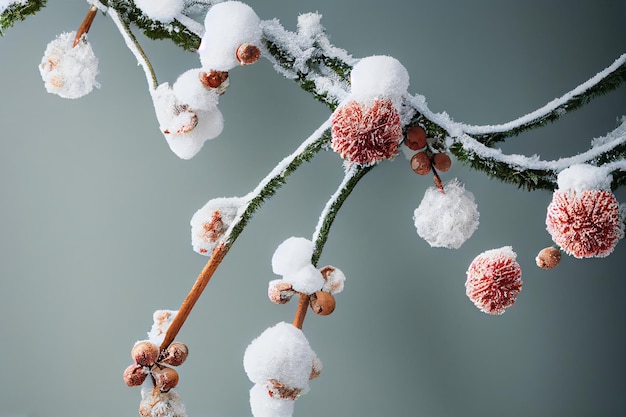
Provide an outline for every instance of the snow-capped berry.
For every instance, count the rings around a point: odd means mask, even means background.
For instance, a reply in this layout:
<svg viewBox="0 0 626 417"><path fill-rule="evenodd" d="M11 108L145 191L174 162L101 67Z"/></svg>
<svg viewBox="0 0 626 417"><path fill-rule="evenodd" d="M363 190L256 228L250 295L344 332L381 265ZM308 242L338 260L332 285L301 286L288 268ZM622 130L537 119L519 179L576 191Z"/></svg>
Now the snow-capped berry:
<svg viewBox="0 0 626 417"><path fill-rule="evenodd" d="M135 5L150 19L166 23L173 21L182 11L184 6L184 0L134 0Z"/></svg>
<svg viewBox="0 0 626 417"><path fill-rule="evenodd" d="M218 198L210 200L192 216L190 223L191 227L191 242L194 251L203 255L210 256L213 250L245 204L245 200L237 197L231 198Z"/></svg>
<svg viewBox="0 0 626 417"><path fill-rule="evenodd" d="M541 250L538 254L536 258L536 262L537 266L543 269L552 269L557 266L560 262L562 256L560 250L554 247L548 247Z"/></svg>
<svg viewBox="0 0 626 417"><path fill-rule="evenodd" d="M311 258L313 253L314 245L312 241L301 237L290 237L284 241L278 246L273 255L271 260L273 272L278 275L284 275L296 272L307 265L311 264Z"/></svg>
<svg viewBox="0 0 626 417"><path fill-rule="evenodd" d="M339 269L335 267L329 265L320 269L320 271L325 280L322 290L332 294L336 294L341 292L344 288L344 283L346 279L345 274Z"/></svg>
<svg viewBox="0 0 626 417"><path fill-rule="evenodd" d="M164 363L173 366L179 366L184 363L188 355L188 349L186 345L180 342L173 342L168 346L159 362L160 363Z"/></svg>
<svg viewBox="0 0 626 417"><path fill-rule="evenodd" d="M224 1L211 7L207 13L204 22L205 32L198 50L203 69L208 70L227 71L240 65L236 52L239 46L246 43L257 46L261 44L261 38L260 19L251 7L238 1Z"/></svg>
<svg viewBox="0 0 626 417"><path fill-rule="evenodd" d="M365 98L380 97L385 97L396 101L406 94L409 84L409 74L405 67L396 59L389 56L380 55L378 56L372 56L361 59L353 68L351 72L351 95L356 99L360 100Z"/></svg>
<svg viewBox="0 0 626 417"><path fill-rule="evenodd" d="M428 187L420 204L415 210L413 219L418 235L429 243L433 247L442 247L457 249L472 236L478 227L480 215L472 193L466 190L458 180L454 179L443 186L445 193L440 192L437 187Z"/></svg>
<svg viewBox="0 0 626 417"><path fill-rule="evenodd" d="M159 388L161 392L167 392L178 385L179 377L177 372L175 369L165 366L157 365L151 368L151 374L155 382L155 386Z"/></svg>
<svg viewBox="0 0 626 417"><path fill-rule="evenodd" d="M295 293L291 284L281 279L269 281L268 290L268 296L271 301L276 304L284 304L291 300Z"/></svg>
<svg viewBox="0 0 626 417"><path fill-rule="evenodd" d="M612 253L619 240L624 237L624 224L617 200L611 192L603 190L585 190L581 192L568 189L554 191L552 200L547 209L546 227L554 242L566 253L577 258L605 257Z"/></svg>
<svg viewBox="0 0 626 417"><path fill-rule="evenodd" d="M423 152L418 152L412 156L410 161L411 169L416 173L420 175L425 175L429 173L431 169L431 162L429 157L426 152L422 151Z"/></svg>
<svg viewBox="0 0 626 417"><path fill-rule="evenodd" d="M339 106L334 112L331 117L332 126L331 131L332 137L331 146L334 151L339 153L342 158L351 163L367 166L375 164L383 160L392 159L397 155L398 144L402 138L402 132L399 114L390 99L374 99L362 102L353 100Z"/></svg>
<svg viewBox="0 0 626 417"><path fill-rule="evenodd" d="M255 63L261 56L261 52L259 48L255 45L248 43L243 43L237 47L236 53L236 57L242 66L245 65L249 65Z"/></svg>
<svg viewBox="0 0 626 417"><path fill-rule="evenodd" d="M520 265L516 261L516 254L509 245L498 249L489 250L482 253L473 260L467 271L466 294L475 305L483 312L494 315L499 315L515 303L517 297L522 288L521 271Z"/></svg>
<svg viewBox="0 0 626 417"><path fill-rule="evenodd" d="M134 386L138 386L142 385L146 378L147 374L143 366L135 363L131 365L126 368L123 374L123 378L126 385L130 387Z"/></svg>
<svg viewBox="0 0 626 417"><path fill-rule="evenodd" d="M435 153L432 158L432 164L434 168L438 171L443 172L447 172L450 168L452 164L451 158L445 153Z"/></svg>
<svg viewBox="0 0 626 417"><path fill-rule="evenodd" d="M210 70L208 73L203 71L199 72L199 77L201 82L206 88L215 89L216 93L220 95L224 93L229 85L228 71L220 71Z"/></svg>
<svg viewBox="0 0 626 417"><path fill-rule="evenodd" d="M131 355L134 361L139 365L148 367L153 366L158 358L159 354L159 347L149 341L145 340L136 343L133 347L131 351Z"/></svg>
<svg viewBox="0 0 626 417"><path fill-rule="evenodd" d="M203 109L212 109L218 105L219 95L214 88L206 88L202 81L202 75L203 71L199 68L195 68L184 72L177 78L176 82L172 85L172 89L179 102L183 103L190 108L198 110Z"/></svg>
<svg viewBox="0 0 626 417"><path fill-rule="evenodd" d="M406 137L404 143L408 148L412 150L417 151L425 147L427 143L427 135L425 130L420 126L416 125L408 128L406 133Z"/></svg>
<svg viewBox="0 0 626 417"><path fill-rule="evenodd" d="M60 97L72 99L79 98L91 92L94 87L99 88L99 83L95 80L98 73L98 61L87 39L87 34L83 35L77 45L73 47L76 32L61 33L57 38L48 44L39 67L40 73L45 84L47 92L59 95Z"/></svg>
<svg viewBox="0 0 626 417"><path fill-rule="evenodd" d="M316 314L325 316L331 314L334 310L336 306L336 302L334 296L330 293L323 291L318 291L310 296L310 307Z"/></svg>

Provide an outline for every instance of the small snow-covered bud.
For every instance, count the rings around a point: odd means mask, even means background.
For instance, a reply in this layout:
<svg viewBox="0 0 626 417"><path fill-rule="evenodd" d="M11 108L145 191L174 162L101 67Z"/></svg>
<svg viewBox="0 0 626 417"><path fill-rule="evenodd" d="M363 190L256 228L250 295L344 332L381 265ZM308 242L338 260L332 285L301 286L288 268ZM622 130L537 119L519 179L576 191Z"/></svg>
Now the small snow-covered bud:
<svg viewBox="0 0 626 417"><path fill-rule="evenodd" d="M255 63L260 58L261 54L260 49L256 46L252 44L248 43L244 43L239 45L236 51L236 56L238 61L243 65L249 65Z"/></svg>
<svg viewBox="0 0 626 417"><path fill-rule="evenodd" d="M202 84L208 89L215 89L216 93L220 95L224 93L229 85L228 71L218 71L212 70L207 73L202 70L199 74L199 78Z"/></svg>
<svg viewBox="0 0 626 417"><path fill-rule="evenodd" d="M157 361L159 354L159 347L149 341L146 340L137 342L133 347L131 351L131 355L133 359L138 365L150 367Z"/></svg>
<svg viewBox="0 0 626 417"><path fill-rule="evenodd" d="M329 265L320 269L320 271L325 280L322 290L332 294L336 294L341 292L344 288L344 283L346 278L344 273L339 269L335 267Z"/></svg>
<svg viewBox="0 0 626 417"><path fill-rule="evenodd" d="M153 324L150 331L148 333L148 340L159 347L163 341L166 333L170 325L174 319L178 311L172 310L158 310L153 313Z"/></svg>
<svg viewBox="0 0 626 417"><path fill-rule="evenodd" d="M441 172L447 172L450 168L452 164L451 158L445 153L435 153L432 158L432 164L435 169Z"/></svg>
<svg viewBox="0 0 626 417"><path fill-rule="evenodd" d="M481 311L493 315L499 315L515 303L517 297L522 288L521 271L520 265L516 261L516 254L509 245L501 248L486 251L477 256L471 263L467 271L466 294L470 299Z"/></svg>
<svg viewBox="0 0 626 417"><path fill-rule="evenodd" d="M246 43L254 45L260 45L262 32L260 26L260 19L251 7L239 1L224 1L211 7L207 13L204 20L205 32L198 50L203 68L207 70L227 71L240 65L236 51L239 46Z"/></svg>
<svg viewBox="0 0 626 417"><path fill-rule="evenodd" d="M158 362L163 363L173 366L179 366L184 363L188 355L188 349L186 345L180 342L172 342L167 348L164 352L162 357Z"/></svg>
<svg viewBox="0 0 626 417"><path fill-rule="evenodd" d="M159 388L161 392L167 392L171 389L177 386L179 379L178 372L174 369L166 366L156 365L151 370L151 374L155 382L155 386Z"/></svg>
<svg viewBox="0 0 626 417"><path fill-rule="evenodd" d="M410 160L411 169L416 173L420 175L425 175L429 173L431 169L431 162L429 156L425 151L415 153Z"/></svg>
<svg viewBox="0 0 626 417"><path fill-rule="evenodd" d="M143 366L139 365L135 363L131 365L126 368L123 374L123 378L126 385L130 387L134 386L138 386L142 385L146 378L147 374Z"/></svg>
<svg viewBox="0 0 626 417"><path fill-rule="evenodd" d="M177 79L173 85L172 89L178 100L182 103L191 108L199 110L209 110L217 106L219 100L219 96L215 89L207 89L202 81L202 75L203 71L199 68L195 68L184 72Z"/></svg>
<svg viewBox="0 0 626 417"><path fill-rule="evenodd" d="M433 247L442 247L457 249L473 235L479 224L479 213L472 192L465 190L463 185L455 179L442 186L446 192L442 194L437 187L428 187L419 206L415 209L413 219L418 235L429 243Z"/></svg>
<svg viewBox="0 0 626 417"><path fill-rule="evenodd" d="M323 291L318 291L310 296L310 306L314 313L322 316L329 315L335 310L336 302L334 296L330 293Z"/></svg>
<svg viewBox="0 0 626 417"><path fill-rule="evenodd" d="M351 93L354 98L359 99L369 97L378 97L382 96L396 101L406 94L409 84L409 74L405 67L396 59L389 56L380 55L363 58L353 67L351 74Z"/></svg>
<svg viewBox="0 0 626 417"><path fill-rule="evenodd" d="M312 364L311 374L309 376L309 380L311 380L315 379L320 376L323 369L323 365L320 359L316 356L314 356Z"/></svg>
<svg viewBox="0 0 626 417"><path fill-rule="evenodd" d="M295 272L292 272L284 275L283 278L285 281L290 283L295 291L305 294L312 294L320 290L324 286L325 281L320 271L310 263Z"/></svg>
<svg viewBox="0 0 626 417"><path fill-rule="evenodd" d="M191 242L194 251L200 254L210 256L213 250L217 245L224 234L232 224L239 212L245 205L246 201L242 198L235 197L231 198L218 198L210 200L192 216L190 223L191 227Z"/></svg>
<svg viewBox="0 0 626 417"><path fill-rule="evenodd" d="M414 151L417 151L424 148L427 143L427 135L425 130L420 126L416 125L408 128L407 130L406 137L404 143L408 148Z"/></svg>
<svg viewBox="0 0 626 417"><path fill-rule="evenodd" d="M541 250L538 254L536 258L536 263L539 268L550 270L557 266L560 262L562 255L560 250L554 247L548 247Z"/></svg>
<svg viewBox="0 0 626 417"><path fill-rule="evenodd" d="M397 154L398 145L402 137L402 129L399 115L397 110L390 99L375 98L362 101L351 100L339 106L333 113L331 117L331 133L332 137L331 144L332 149L340 155L346 161L364 166L372 165L384 160L393 159Z"/></svg>
<svg viewBox="0 0 626 417"><path fill-rule="evenodd" d="M284 304L291 300L295 293L291 284L281 279L269 281L268 290L268 296L271 301L276 304Z"/></svg>
<svg viewBox="0 0 626 417"><path fill-rule="evenodd" d="M300 237L290 237L281 243L274 252L271 262L273 272L278 275L284 275L296 272L311 263L311 258L313 254L314 246L313 241Z"/></svg>
<svg viewBox="0 0 626 417"><path fill-rule="evenodd" d="M99 83L95 80L98 73L98 61L87 39L87 34L83 35L77 45L73 47L76 32L61 33L57 38L48 44L39 67L40 73L45 84L47 92L59 95L60 97L72 99L79 98L91 92L94 87L99 88Z"/></svg>
<svg viewBox="0 0 626 417"><path fill-rule="evenodd" d="M166 23L173 21L182 11L184 6L184 0L134 0L135 5L150 19Z"/></svg>

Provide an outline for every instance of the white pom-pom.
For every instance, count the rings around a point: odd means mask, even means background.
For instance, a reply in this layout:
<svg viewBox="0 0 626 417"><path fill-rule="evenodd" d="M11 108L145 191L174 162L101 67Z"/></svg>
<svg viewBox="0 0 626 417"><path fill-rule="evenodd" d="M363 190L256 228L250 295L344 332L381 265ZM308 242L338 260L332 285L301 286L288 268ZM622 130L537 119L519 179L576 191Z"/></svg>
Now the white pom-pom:
<svg viewBox="0 0 626 417"><path fill-rule="evenodd" d="M198 68L188 70L180 75L172 87L174 93L180 102L189 105L192 109L201 110L213 109L218 104L219 96L215 89L206 88L201 82L199 76L203 69Z"/></svg>
<svg viewBox="0 0 626 417"><path fill-rule="evenodd" d="M322 289L325 281L320 271L308 261L309 263L295 272L288 273L283 276L283 280L291 284L295 291L306 294L312 294Z"/></svg>
<svg viewBox="0 0 626 417"><path fill-rule="evenodd" d="M65 98L73 99L81 97L91 92L94 87L99 88L99 85L95 78L98 73L98 60L84 34L77 46L73 47L76 31L61 34L47 45L39 69L47 91Z"/></svg>
<svg viewBox="0 0 626 417"><path fill-rule="evenodd" d="M285 275L296 272L311 263L311 259L314 248L313 242L307 239L300 237L290 237L280 244L275 251L272 257L272 268L274 273L278 275Z"/></svg>
<svg viewBox="0 0 626 417"><path fill-rule="evenodd" d="M466 190L455 178L444 186L445 195L434 186L427 189L421 203L414 212L414 222L418 235L424 239L433 247L442 247L458 249L465 241L469 239L479 225L479 213L472 193Z"/></svg>
<svg viewBox="0 0 626 417"><path fill-rule="evenodd" d="M190 222L191 228L191 239L193 250L200 254L209 256L226 231L231 225L233 221L245 204L247 200L236 197L234 198L217 198L209 201L193 215Z"/></svg>
<svg viewBox="0 0 626 417"><path fill-rule="evenodd" d="M135 5L150 19L162 22L170 22L176 18L181 12L184 6L184 0L134 0Z"/></svg>
<svg viewBox="0 0 626 417"><path fill-rule="evenodd" d="M237 48L241 45L248 43L259 47L261 43L260 19L251 7L238 1L226 1L215 5L207 12L204 23L206 31L201 41L198 51L203 68L210 70L227 71L241 64L236 57Z"/></svg>
<svg viewBox="0 0 626 417"><path fill-rule="evenodd" d="M393 99L397 99L406 94L409 84L409 74L405 67L394 57L382 56L372 56L361 59L353 68L351 72L351 93L353 98L358 100L372 97L383 96Z"/></svg>
<svg viewBox="0 0 626 417"><path fill-rule="evenodd" d="M267 387L263 384L255 384L250 391L250 404L252 413L254 417L290 417L293 415L295 402L289 399L273 398L269 396Z"/></svg>
<svg viewBox="0 0 626 417"><path fill-rule="evenodd" d="M586 164L577 164L565 169L559 173L557 179L558 189L563 190L571 189L578 192L586 190L600 190L611 191L612 174L605 168L595 166Z"/></svg>
<svg viewBox="0 0 626 417"><path fill-rule="evenodd" d="M244 369L249 379L255 384L266 384L270 379L281 383L286 387L304 390L308 390L308 382L311 372L315 355L302 331L289 323L281 322L267 329L248 346L244 355Z"/></svg>

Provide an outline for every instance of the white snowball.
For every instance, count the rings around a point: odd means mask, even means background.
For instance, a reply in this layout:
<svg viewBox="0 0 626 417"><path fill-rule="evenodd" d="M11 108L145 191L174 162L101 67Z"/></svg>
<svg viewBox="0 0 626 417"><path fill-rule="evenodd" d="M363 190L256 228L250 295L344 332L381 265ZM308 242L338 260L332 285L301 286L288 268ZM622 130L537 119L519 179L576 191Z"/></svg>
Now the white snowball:
<svg viewBox="0 0 626 417"><path fill-rule="evenodd" d="M414 212L414 222L418 235L424 239L433 247L443 247L457 249L467 240L468 240L478 227L479 223L479 213L472 193L466 190L455 178L444 186L445 195L435 187L427 189L421 203Z"/></svg>
<svg viewBox="0 0 626 417"><path fill-rule="evenodd" d="M227 71L240 65L236 57L236 51L240 44L249 43L260 48L262 32L260 28L261 21L251 7L239 1L226 1L215 5L207 12L204 23L206 31L201 41L198 51L203 68L210 70Z"/></svg>
<svg viewBox="0 0 626 417"><path fill-rule="evenodd" d="M283 276L283 280L290 283L295 291L306 294L312 294L322 289L325 283L325 281L320 271L310 263L295 272L288 273Z"/></svg>
<svg viewBox="0 0 626 417"><path fill-rule="evenodd" d="M252 413L254 417L292 417L294 410L295 401L288 399L283 399L273 398L269 396L267 388L264 384L255 384L250 391L250 404Z"/></svg>
<svg viewBox="0 0 626 417"><path fill-rule="evenodd" d="M59 95L60 97L72 99L79 98L91 92L94 87L99 88L99 84L95 79L98 72L98 60L84 34L77 46L72 48L76 32L61 33L57 38L48 44L39 68L47 92Z"/></svg>
<svg viewBox="0 0 626 417"><path fill-rule="evenodd" d="M315 355L302 331L289 323L281 322L267 329L248 346L245 352L243 361L246 374L251 381L256 384L266 384L269 379L274 379L288 387L308 390L308 382L311 372Z"/></svg>
<svg viewBox="0 0 626 417"><path fill-rule="evenodd" d="M191 228L191 239L193 250L198 253L203 255L210 256L217 243L220 242L223 235L231 225L233 221L247 201L241 198L236 197L234 198L217 198L209 201L193 215L190 222Z"/></svg>
<svg viewBox="0 0 626 417"><path fill-rule="evenodd" d="M150 19L162 22L170 22L176 18L181 12L184 6L184 0L134 0L135 5Z"/></svg>
<svg viewBox="0 0 626 417"><path fill-rule="evenodd" d="M371 56L362 59L354 66L351 72L351 93L353 98L358 100L372 97L381 96L387 97L393 99L397 99L406 94L409 84L409 74L405 67L395 58L388 56Z"/></svg>
<svg viewBox="0 0 626 417"><path fill-rule="evenodd" d="M314 248L313 242L307 239L300 237L290 237L280 244L275 251L272 258L272 268L274 273L278 275L285 275L296 272L311 263L311 259Z"/></svg>
<svg viewBox="0 0 626 417"><path fill-rule="evenodd" d="M558 188L561 190L571 189L578 192L586 190L603 190L610 191L612 176L607 168L598 167L586 164L577 164L565 169L558 174L557 180Z"/></svg>
<svg viewBox="0 0 626 417"><path fill-rule="evenodd" d="M191 108L199 110L204 109L211 109L218 105L219 96L214 89L208 89L200 82L199 75L202 70L200 67L195 69L191 69L180 75L172 87L174 93L180 102L189 105Z"/></svg>

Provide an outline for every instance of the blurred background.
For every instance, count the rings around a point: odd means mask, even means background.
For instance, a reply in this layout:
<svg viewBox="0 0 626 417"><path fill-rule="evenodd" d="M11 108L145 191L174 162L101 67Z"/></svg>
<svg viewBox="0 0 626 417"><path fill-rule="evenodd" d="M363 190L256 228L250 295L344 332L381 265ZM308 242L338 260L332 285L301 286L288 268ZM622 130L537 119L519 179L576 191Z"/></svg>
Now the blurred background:
<svg viewBox="0 0 626 417"><path fill-rule="evenodd" d="M191 250L189 219L210 198L244 195L331 114L297 85L275 73L267 60L231 71L231 86L219 102L225 119L225 130L189 162L176 158L160 134L144 75L109 18L99 13L88 36L100 61L100 89L79 100L66 100L46 93L37 68L47 44L60 33L77 29L89 7L85 1L57 0L36 15L8 30L0 42L0 197L0 417L117 417L138 415L139 389L126 387L121 379L135 341L146 338L155 309L177 309L207 260ZM624 415L626 244L622 241L609 258L581 260L566 256L553 272L535 267L536 252L552 243L544 225L550 191L526 192L455 163L442 180L459 179L475 196L481 214L479 230L458 250L432 248L416 234L412 217L432 179L415 175L403 155L381 164L362 180L339 214L320 262L341 268L348 278L331 317L308 316L303 330L325 367L321 377L311 382L311 391L296 402L296 416L591 416ZM386 53L402 61L411 75L410 93L424 95L433 111L446 111L455 120L475 124L499 124L528 113L592 77L626 51L626 2L605 0L453 1L266 0L250 3L262 19L277 18L292 31L300 13L318 11L333 43L357 57ZM290 236L310 237L324 204L344 176L340 159L334 152L324 152L298 170L276 196L259 210L225 259L177 338L189 346L190 356L181 368L179 390L191 417L249 416L248 391L252 386L243 371L242 356L249 342L278 321L291 321L297 304L273 305L266 296L268 282L274 278L269 261L277 245ZM606 134L626 112L625 86L556 123L501 145L506 152L554 158L586 151L592 138ZM524 286L515 306L494 318L479 311L465 296L465 270L481 251L511 245L522 267ZM165 41L153 42L136 33L162 82L173 82L180 73L200 65L198 57ZM617 199L626 204L626 192L618 190Z"/></svg>

